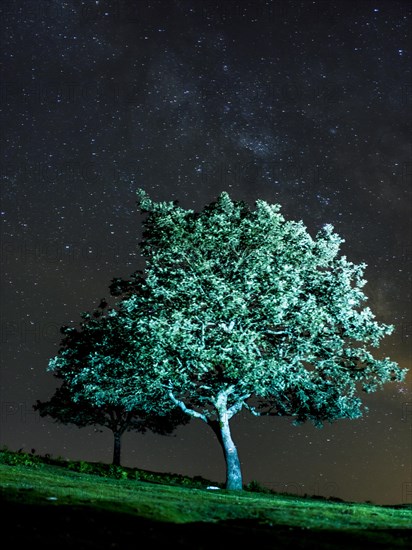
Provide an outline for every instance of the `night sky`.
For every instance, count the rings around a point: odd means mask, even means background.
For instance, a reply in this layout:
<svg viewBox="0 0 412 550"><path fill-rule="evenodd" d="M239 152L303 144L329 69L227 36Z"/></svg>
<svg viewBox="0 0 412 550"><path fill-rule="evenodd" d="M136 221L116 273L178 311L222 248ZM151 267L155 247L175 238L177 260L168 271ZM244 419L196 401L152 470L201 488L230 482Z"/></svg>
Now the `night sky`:
<svg viewBox="0 0 412 550"><path fill-rule="evenodd" d="M1 308L1 446L74 459L111 462L112 433L59 425L32 412L34 402L50 398L58 382L46 371L48 360L58 352L60 326L78 322L80 313L97 307L102 297L109 297L108 285L113 277L126 277L144 266L137 247L143 233L134 191L141 186L156 200L179 200L180 206L200 210L226 189L235 200L280 202L285 218L303 221L312 235L328 222L346 241L341 250L351 261L367 263L365 292L379 321L395 325L397 331L385 340L375 356L387 355L411 370L411 212L412 152L410 128L412 103L410 1L210 1L192 0L2 1L1 156L2 161L1 240L2 255ZM384 390L364 397L370 413L358 420L343 420L318 430L309 423L296 428L288 418L258 419L242 413L232 420L233 435L239 450L245 482L256 480L276 490L387 504L412 502L412 381L410 372L404 384L388 384ZM219 482L225 477L223 456L211 429L194 419L171 436L127 434L123 439L123 465L200 476Z"/></svg>

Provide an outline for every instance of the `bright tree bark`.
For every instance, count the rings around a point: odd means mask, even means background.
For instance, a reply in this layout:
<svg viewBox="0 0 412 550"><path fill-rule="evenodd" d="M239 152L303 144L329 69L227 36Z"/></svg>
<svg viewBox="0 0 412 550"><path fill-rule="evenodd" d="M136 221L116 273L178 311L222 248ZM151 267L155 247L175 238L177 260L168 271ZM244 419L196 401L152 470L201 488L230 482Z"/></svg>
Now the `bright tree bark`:
<svg viewBox="0 0 412 550"><path fill-rule="evenodd" d="M242 477L241 466L236 446L232 438L230 428L229 422L232 417L242 406L242 399L233 406L228 407L228 396L233 392L233 386L224 388L219 392L215 401L213 401L214 411L201 413L186 406L183 400L177 399L173 392L168 393L171 399L175 405L181 408L183 412L195 418L198 418L208 424L215 434L222 448L226 465L226 489L231 490L242 490Z"/></svg>
<svg viewBox="0 0 412 550"><path fill-rule="evenodd" d="M232 438L228 418L218 421L209 421L208 424L215 434L222 448L226 465L226 489L231 490L242 490L242 475L241 466L236 446Z"/></svg>

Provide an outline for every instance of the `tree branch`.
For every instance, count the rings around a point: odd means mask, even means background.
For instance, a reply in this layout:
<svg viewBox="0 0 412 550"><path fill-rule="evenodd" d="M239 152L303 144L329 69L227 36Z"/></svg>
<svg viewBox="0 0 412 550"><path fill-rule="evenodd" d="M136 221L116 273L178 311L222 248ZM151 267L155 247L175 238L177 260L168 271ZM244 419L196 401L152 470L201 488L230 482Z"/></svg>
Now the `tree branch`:
<svg viewBox="0 0 412 550"><path fill-rule="evenodd" d="M256 408L246 403L244 403L245 408L253 415L258 417L271 416L279 416L279 414L269 409L268 411L260 412L256 410Z"/></svg>
<svg viewBox="0 0 412 550"><path fill-rule="evenodd" d="M256 408L246 403L244 405L246 409L248 409L251 414L258 417L262 416L266 416L266 414L264 413L262 413L256 410Z"/></svg>
<svg viewBox="0 0 412 550"><path fill-rule="evenodd" d="M229 420L231 418L241 410L243 406L248 407L248 406L245 402L245 400L249 398L251 394L246 394L242 396L241 396L237 402L228 409L228 416Z"/></svg>
<svg viewBox="0 0 412 550"><path fill-rule="evenodd" d="M182 411L191 416L202 420L206 423L208 423L208 419L205 415L187 407L184 402L176 398L171 390L169 392L169 396L170 398L176 406L180 407Z"/></svg>

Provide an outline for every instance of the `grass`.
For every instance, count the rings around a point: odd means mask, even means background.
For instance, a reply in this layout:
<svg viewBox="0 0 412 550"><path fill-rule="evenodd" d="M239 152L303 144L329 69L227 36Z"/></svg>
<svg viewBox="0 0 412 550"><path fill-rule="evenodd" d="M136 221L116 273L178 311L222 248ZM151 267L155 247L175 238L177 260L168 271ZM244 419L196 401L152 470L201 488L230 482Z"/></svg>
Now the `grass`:
<svg viewBox="0 0 412 550"><path fill-rule="evenodd" d="M161 544L169 548L216 549L248 543L265 548L329 549L342 548L360 549L407 548L412 532L412 507L407 505L390 507L356 503L332 502L325 499L300 497L253 491L231 492L207 489L208 481L201 478L190 478L98 464L68 462L61 459L42 458L3 450L0 454L0 492L3 503L2 522L2 542L5 536L10 548L26 543L32 548L82 549L129 548L144 548Z"/></svg>

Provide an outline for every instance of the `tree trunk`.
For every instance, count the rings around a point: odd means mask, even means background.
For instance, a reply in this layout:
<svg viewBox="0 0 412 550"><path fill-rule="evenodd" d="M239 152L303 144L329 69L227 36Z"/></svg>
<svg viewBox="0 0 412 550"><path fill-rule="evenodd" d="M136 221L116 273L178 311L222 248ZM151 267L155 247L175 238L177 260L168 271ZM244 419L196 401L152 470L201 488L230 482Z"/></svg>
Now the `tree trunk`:
<svg viewBox="0 0 412 550"><path fill-rule="evenodd" d="M113 465L120 466L121 450L121 432L115 431L114 434L114 442L113 461Z"/></svg>
<svg viewBox="0 0 412 550"><path fill-rule="evenodd" d="M221 444L225 459L226 465L226 490L242 490L242 476L241 467L236 447L232 439L228 419L225 413L219 421L209 421L208 423L214 432L220 444Z"/></svg>

